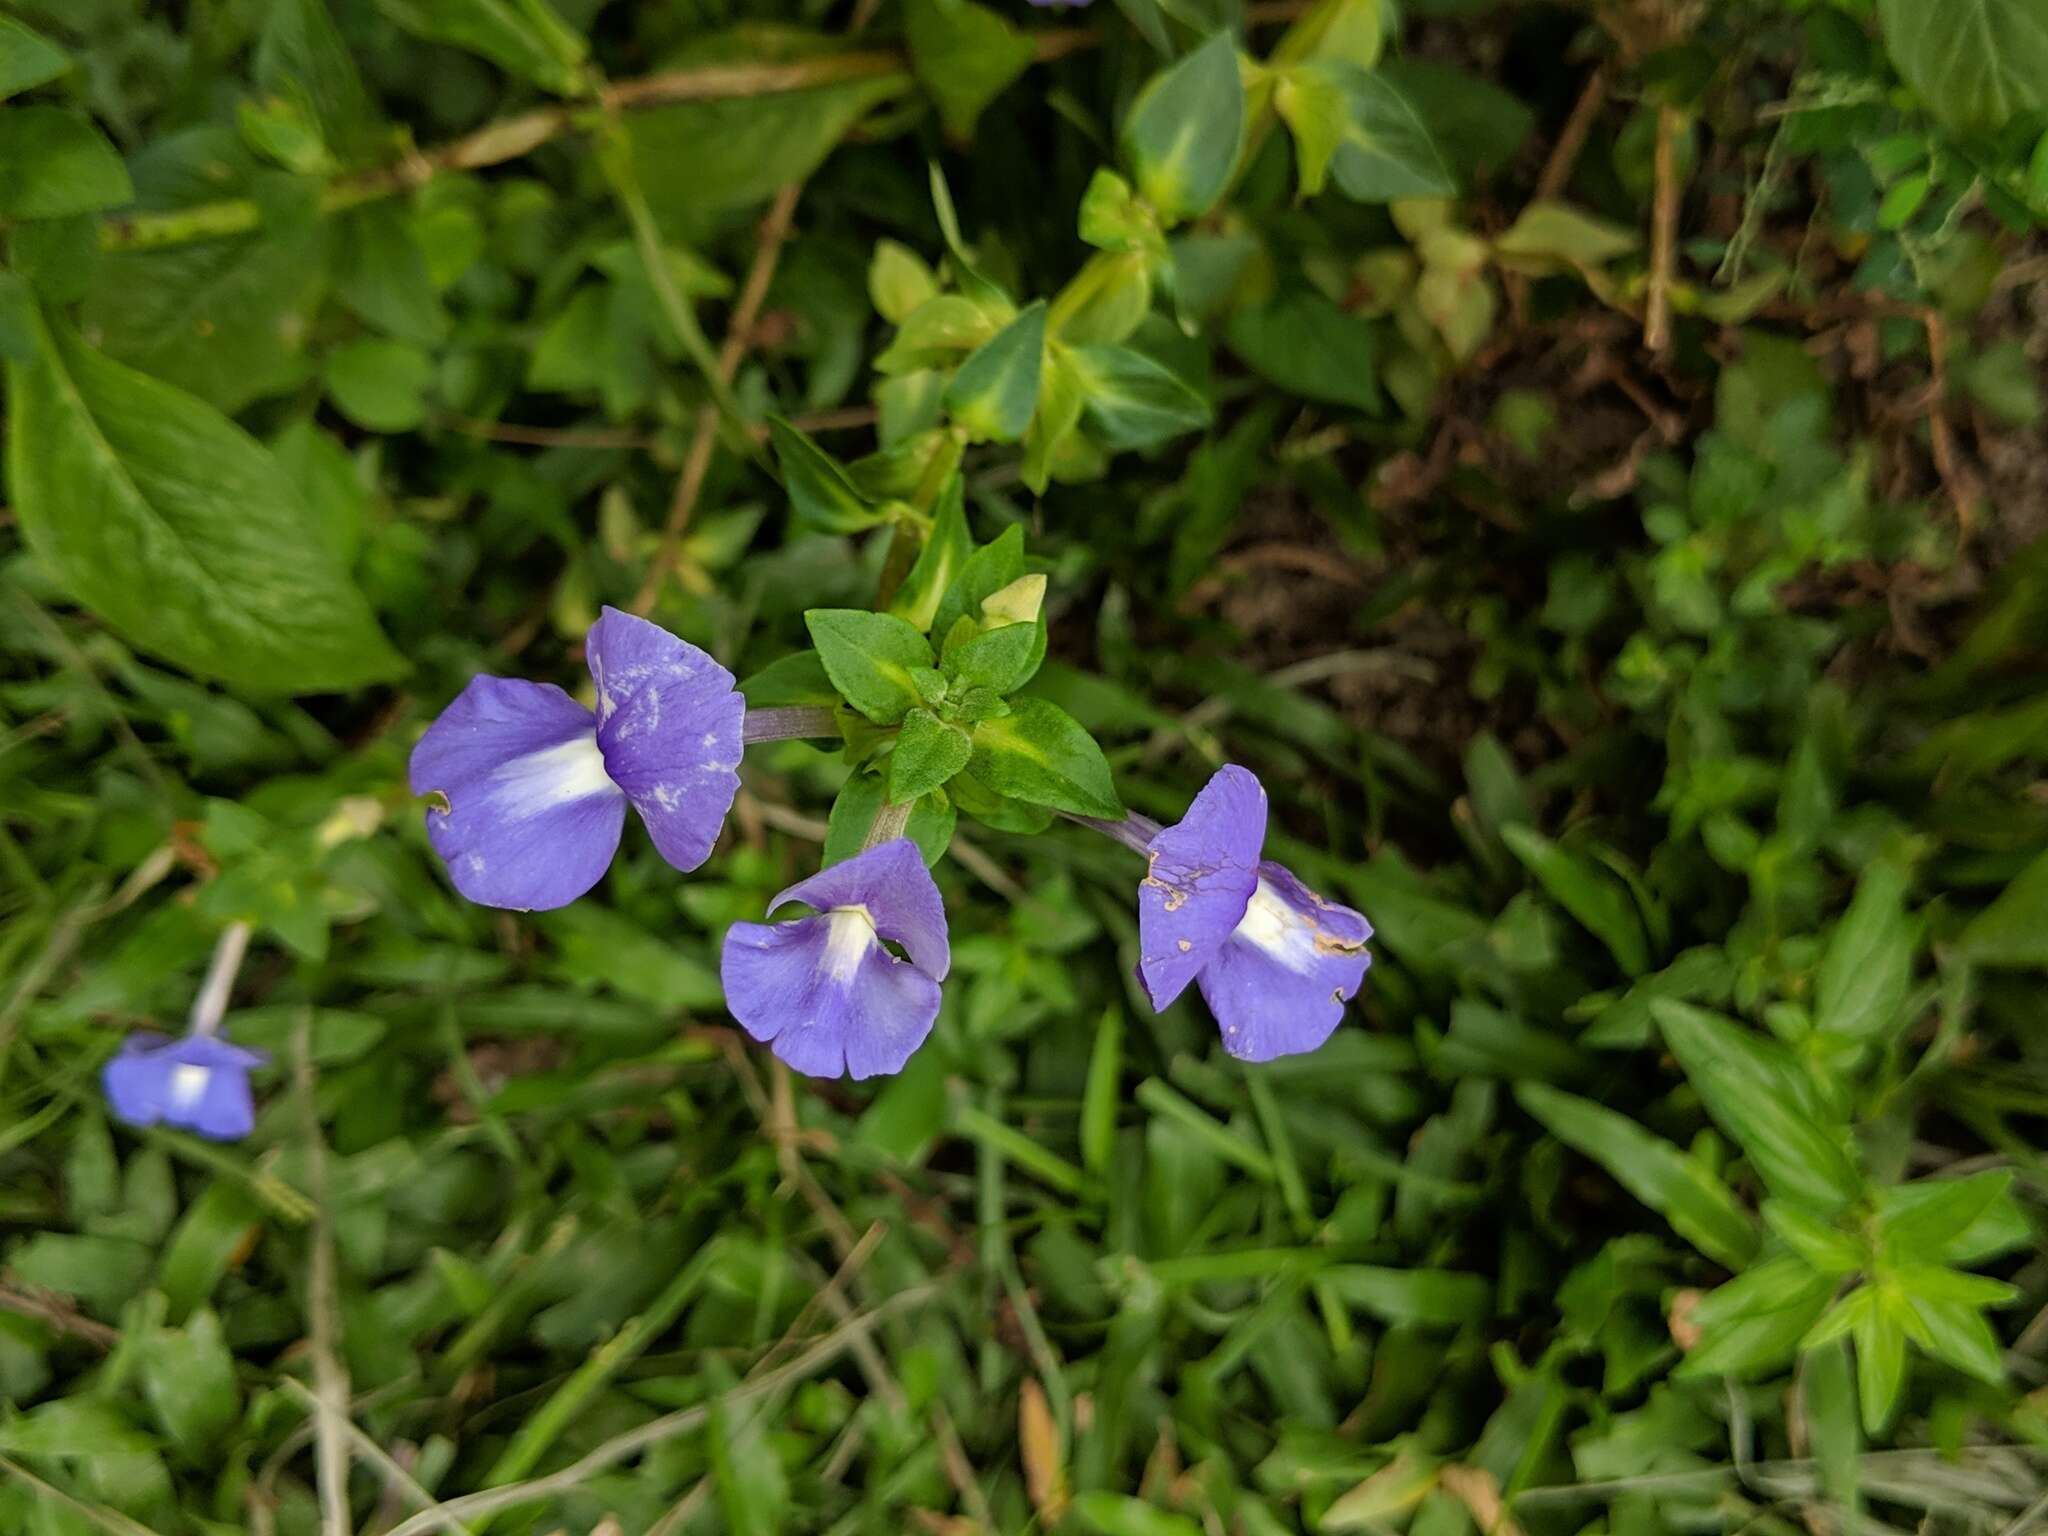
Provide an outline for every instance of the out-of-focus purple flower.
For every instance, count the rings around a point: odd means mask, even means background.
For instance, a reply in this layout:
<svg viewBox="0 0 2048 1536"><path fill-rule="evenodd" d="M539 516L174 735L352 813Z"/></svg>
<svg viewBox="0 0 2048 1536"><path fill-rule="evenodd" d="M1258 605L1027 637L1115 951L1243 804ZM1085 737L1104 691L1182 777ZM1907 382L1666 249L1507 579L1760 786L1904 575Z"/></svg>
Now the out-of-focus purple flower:
<svg viewBox="0 0 2048 1536"><path fill-rule="evenodd" d="M426 732L411 755L410 780L415 794L439 794L446 804L428 809L428 834L461 894L481 904L525 910L558 909L585 893L601 878L617 850L629 801L647 826L661 855L679 870L693 870L708 857L738 788L745 707L731 674L703 651L644 620L607 607L589 632L585 654L599 697L595 714L554 685L485 676L474 678Z"/></svg>
<svg viewBox="0 0 2048 1536"><path fill-rule="evenodd" d="M1140 978L1155 1009L1165 1009L1193 980L1219 1022L1226 1051L1244 1060L1261 1061L1314 1050L1334 1031L1371 962L1365 945L1373 930L1361 914L1310 892L1286 867L1261 859L1268 800L1255 774L1230 764L1212 776L1179 823L1154 833L1145 848L1150 868L1139 889Z"/></svg>
<svg viewBox="0 0 2048 1536"><path fill-rule="evenodd" d="M140 1128L163 1123L223 1142L248 1136L255 1122L249 1071L267 1060L265 1053L240 1047L213 1034L196 1033L174 1038L152 1032L132 1035L102 1070L103 1089L115 1117Z"/></svg>
<svg viewBox="0 0 2048 1536"><path fill-rule="evenodd" d="M769 904L770 913L789 902L807 903L818 915L769 924L734 923L723 945L721 975L729 1010L744 1027L791 1068L811 1076L864 1078L898 1072L929 1033L940 1006L940 985L951 965L943 899L913 841L901 838L875 846L779 893ZM909 958L898 958L882 941L899 944Z"/></svg>

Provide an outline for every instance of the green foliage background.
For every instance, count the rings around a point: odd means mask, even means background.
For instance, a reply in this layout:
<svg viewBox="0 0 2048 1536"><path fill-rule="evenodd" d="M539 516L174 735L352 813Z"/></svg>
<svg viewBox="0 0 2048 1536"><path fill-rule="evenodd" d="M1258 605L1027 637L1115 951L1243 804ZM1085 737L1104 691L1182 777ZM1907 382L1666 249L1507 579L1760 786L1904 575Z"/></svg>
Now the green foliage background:
<svg viewBox="0 0 2048 1536"><path fill-rule="evenodd" d="M12 0L0 14L0 334L7 456L0 512L0 1531L1078 1532L1123 1536L2038 1529L2048 1508L2042 1124L2048 1113L2048 484L2040 375L2048 350L2048 0L1104 1L1078 14L911 0L848 7L539 0ZM849 699L848 748L758 747L719 855L681 879L637 835L590 899L539 917L475 909L448 891L403 778L410 744L476 671L576 683L590 620L644 591L654 616L732 666L758 705ZM1251 1069L1228 1059L1198 1001L1153 1016L1133 983L1135 860L1046 809L1173 817L1221 761L1251 765L1274 793L1274 854L1375 923L1374 966L1343 1030L1319 1053ZM940 861L956 957L937 1031L900 1078L860 1085L792 1080L725 1017L715 966L723 927L858 838L893 790ZM127 1030L179 1020L223 926L257 925L228 1030L272 1054L256 1136L230 1148L109 1123L95 1078ZM899 687L1020 561L1048 577L1043 652L985 654L974 699Z"/></svg>

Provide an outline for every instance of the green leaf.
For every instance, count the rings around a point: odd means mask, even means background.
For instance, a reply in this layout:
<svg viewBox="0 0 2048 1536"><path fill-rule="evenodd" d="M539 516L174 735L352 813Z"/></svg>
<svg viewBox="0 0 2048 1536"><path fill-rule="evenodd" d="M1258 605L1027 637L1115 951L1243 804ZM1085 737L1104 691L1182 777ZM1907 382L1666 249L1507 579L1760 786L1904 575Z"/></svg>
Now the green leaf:
<svg viewBox="0 0 2048 1536"><path fill-rule="evenodd" d="M966 765L973 748L966 732L944 722L922 706L907 712L889 762L888 799L898 805L918 798L948 781Z"/></svg>
<svg viewBox="0 0 2048 1536"><path fill-rule="evenodd" d="M982 110L1027 69L1035 54L1033 42L1001 14L968 0L906 0L904 15L906 35L915 74L937 106L944 130L956 140L970 139Z"/></svg>
<svg viewBox="0 0 2048 1536"><path fill-rule="evenodd" d="M1701 1331L1701 1341L1687 1356L1680 1369L1682 1375L1722 1374L1751 1377L1781 1368L1790 1361L1827 1307L1837 1282L1833 1277L1815 1271L1798 1258L1784 1257L1760 1264L1708 1294L1692 1311L1691 1320Z"/></svg>
<svg viewBox="0 0 2048 1536"><path fill-rule="evenodd" d="M930 632L944 596L976 549L967 525L964 501L965 479L955 473L940 493L932 522L917 560L890 603L890 611L920 629Z"/></svg>
<svg viewBox="0 0 2048 1536"><path fill-rule="evenodd" d="M1869 1287L1871 1301L1856 1318L1853 1330L1857 1361L1858 1394L1865 1432L1873 1436L1880 1435L1892 1414L1905 1379L1908 1304L1882 1287Z"/></svg>
<svg viewBox="0 0 2048 1536"><path fill-rule="evenodd" d="M1345 195L1360 203L1447 197L1456 194L1457 182L1415 105L1384 76L1342 59L1320 58L1296 66L1287 76L1295 97L1312 105L1300 115L1316 123L1309 142L1327 158L1328 173ZM1291 92L1276 92L1276 105Z"/></svg>
<svg viewBox="0 0 2048 1536"><path fill-rule="evenodd" d="M1016 700L1011 715L981 722L975 729L968 775L996 794L1055 810L1110 819L1124 816L1106 759L1090 734L1063 710L1045 700L1029 697Z"/></svg>
<svg viewBox="0 0 2048 1536"><path fill-rule="evenodd" d="M1986 1319L1973 1306L1950 1299L1924 1295L1905 1287L1907 1301L1920 1325L1917 1334L1925 1351L1969 1375L1994 1386L2002 1385L2006 1378L2002 1346Z"/></svg>
<svg viewBox="0 0 2048 1536"><path fill-rule="evenodd" d="M1965 958L1977 964L1996 967L2048 969L2048 853L2041 854L2010 882L1993 903L1969 922L1958 939L1956 949Z"/></svg>
<svg viewBox="0 0 2048 1536"><path fill-rule="evenodd" d="M1342 309L1311 288L1288 290L1266 304L1237 310L1228 321L1227 339L1232 351L1266 380L1300 397L1376 413L1381 407L1378 333L1371 323Z"/></svg>
<svg viewBox="0 0 2048 1536"><path fill-rule="evenodd" d="M1846 1128L1821 1121L1817 1099L1800 1066L1782 1048L1725 1019L1684 1003L1659 999L1650 1006L1664 1038L1715 1121L1742 1147L1762 1180L1781 1198L1827 1213L1852 1202L1861 1192L1862 1180L1850 1152Z"/></svg>
<svg viewBox="0 0 2048 1536"><path fill-rule="evenodd" d="M1766 1200L1762 1212L1771 1229L1809 1265L1819 1272L1834 1276L1849 1275L1868 1268L1871 1256L1863 1243L1829 1223L1797 1207L1778 1200Z"/></svg>
<svg viewBox="0 0 2048 1536"><path fill-rule="evenodd" d="M1024 540L1022 527L1013 524L989 543L973 551L959 566L958 572L941 597L930 629L937 635L945 637L962 616L979 618L983 602L1024 575Z"/></svg>
<svg viewBox="0 0 2048 1536"><path fill-rule="evenodd" d="M1072 1501L1072 1513L1085 1529L1103 1536L1201 1536L1201 1527L1191 1518L1162 1509L1136 1498L1112 1492L1092 1491L1077 1494Z"/></svg>
<svg viewBox="0 0 2048 1536"><path fill-rule="evenodd" d="M1621 1113L1545 1085L1526 1082L1516 1085L1515 1094L1522 1106L1563 1142L1599 1163L1633 1196L1657 1212L1702 1253L1729 1268L1740 1268L1751 1260L1757 1247L1754 1223L1719 1178L1707 1167Z"/></svg>
<svg viewBox="0 0 2048 1536"><path fill-rule="evenodd" d="M1293 134L1301 193L1309 198L1320 193L1326 184L1329 162L1344 139L1350 120L1350 97L1337 77L1330 71L1296 66L1282 74L1274 94L1274 106Z"/></svg>
<svg viewBox="0 0 2048 1536"><path fill-rule="evenodd" d="M1847 1511L1849 1528L1856 1529L1860 1522L1860 1459L1863 1446L1857 1414L1851 1360L1847 1346L1839 1341L1806 1352L1798 1385L1813 1436L1814 1452L1827 1493Z"/></svg>
<svg viewBox="0 0 2048 1536"><path fill-rule="evenodd" d="M134 198L133 184L117 151L85 115L52 106L17 106L0 113L0 217L23 220L59 218L121 205Z"/></svg>
<svg viewBox="0 0 2048 1536"><path fill-rule="evenodd" d="M1633 978L1651 970L1652 958L1640 911L1625 885L1594 859L1556 844L1527 825L1511 825L1501 829L1502 840L1543 886L1544 890L1590 932L1601 939L1624 971Z"/></svg>
<svg viewBox="0 0 2048 1536"><path fill-rule="evenodd" d="M352 52L322 0L275 0L269 5L255 53L254 72L257 85L266 94L303 102L327 143L345 159L360 158L375 149L379 116L359 74Z"/></svg>
<svg viewBox="0 0 2048 1536"><path fill-rule="evenodd" d="M767 424L795 518L800 525L825 533L845 534L862 531L887 520L888 515L863 496L839 464L783 417L771 415Z"/></svg>
<svg viewBox="0 0 2048 1536"><path fill-rule="evenodd" d="M1536 275L1587 271L1633 251L1638 243L1634 232L1596 218L1570 205L1552 201L1535 201L1525 206L1513 224L1493 242L1493 254L1505 269Z"/></svg>
<svg viewBox="0 0 2048 1536"><path fill-rule="evenodd" d="M933 657L927 640L916 628L896 616L849 609L812 609L805 612L805 622L824 668L840 696L876 724L892 725L923 700L912 673L933 668Z"/></svg>
<svg viewBox="0 0 2048 1536"><path fill-rule="evenodd" d="M1272 52L1270 63L1280 67L1313 58L1329 58L1347 61L1369 72L1379 61L1389 23L1389 0L1320 0L1290 26Z"/></svg>
<svg viewBox="0 0 2048 1536"><path fill-rule="evenodd" d="M846 780L832 806L821 862L826 866L835 864L860 853L874 818L887 796L883 777L875 772L857 771ZM949 792L942 790L925 795L913 806L905 834L917 844L927 866L935 865L945 852L953 835L956 813Z"/></svg>
<svg viewBox="0 0 2048 1536"><path fill-rule="evenodd" d="M240 1417L242 1396L232 1356L225 1343L220 1322L210 1309L202 1308L193 1314L182 1330L158 1328L147 1333L139 1349L142 1389L154 1417L166 1436L187 1455L197 1460L214 1447Z"/></svg>
<svg viewBox="0 0 2048 1536"><path fill-rule="evenodd" d="M187 1209L165 1246L154 1283L168 1298L170 1320L179 1321L205 1302L253 1242L263 1211L245 1188L229 1180L217 1180L207 1185Z"/></svg>
<svg viewBox="0 0 2048 1536"><path fill-rule="evenodd" d="M1091 433L1110 451L1145 450L1208 427L1214 415L1203 396L1161 363L1128 347L1100 345L1071 348L1065 355L1082 395L1083 415Z"/></svg>
<svg viewBox="0 0 2048 1536"><path fill-rule="evenodd" d="M1427 1268L1401 1269L1359 1264L1329 1266L1319 1277L1338 1300L1392 1325L1454 1327L1486 1320L1493 1312L1494 1288L1488 1276Z"/></svg>
<svg viewBox="0 0 2048 1536"><path fill-rule="evenodd" d="M1938 5L1924 0L1878 0L1877 11L1885 46L1900 73L1936 118L1959 133L1976 134L1995 132L2021 111L2048 106L2048 0L1946 0Z"/></svg>
<svg viewBox="0 0 2048 1536"><path fill-rule="evenodd" d="M1878 1038L1897 1022L1911 984L1915 931L1904 909L1907 873L1897 864L1879 860L1864 872L1850 905L1833 933L1819 969L1815 986L1814 1023L1821 1032L1865 1040Z"/></svg>
<svg viewBox="0 0 2048 1536"><path fill-rule="evenodd" d="M1144 253L1164 248L1156 214L1140 199L1128 181L1108 167L1097 168L1083 193L1077 220L1079 238L1103 251Z"/></svg>
<svg viewBox="0 0 2048 1536"><path fill-rule="evenodd" d="M824 668L817 650L804 649L780 658L742 681L739 686L750 708L802 705L831 706L838 704L840 697Z"/></svg>
<svg viewBox="0 0 2048 1536"><path fill-rule="evenodd" d="M1947 1257L1953 1247L2003 1208L2012 1208L2013 1174L2008 1170L1992 1170L1961 1178L1920 1180L1883 1189L1878 1196L1877 1231L1882 1251L1900 1261L1923 1261Z"/></svg>
<svg viewBox="0 0 2048 1536"><path fill-rule="evenodd" d="M1035 494L1043 494L1051 480L1055 466L1080 424L1084 401L1071 347L1056 346L1049 349L1041 377L1040 392L1032 423L1025 439L1021 478Z"/></svg>
<svg viewBox="0 0 2048 1536"><path fill-rule="evenodd" d="M435 377L432 359L423 351L404 342L365 337L337 349L326 358L322 379L336 408L351 421L371 431L393 433L409 431L425 422L427 413L426 392Z"/></svg>
<svg viewBox="0 0 2048 1536"><path fill-rule="evenodd" d="M927 299L904 317L889 347L875 358L875 369L886 374L900 374L953 365L964 354L983 345L994 336L1009 313L1006 307L999 312L961 294L939 293Z"/></svg>
<svg viewBox="0 0 2048 1536"><path fill-rule="evenodd" d="M6 17L0 17L0 101L58 78L71 67L69 58L62 50L22 23Z"/></svg>
<svg viewBox="0 0 2048 1536"><path fill-rule="evenodd" d="M900 325L915 311L939 293L938 280L929 265L917 254L898 242L885 238L877 242L869 265L867 282L870 299L879 315L892 324Z"/></svg>
<svg viewBox="0 0 2048 1536"><path fill-rule="evenodd" d="M332 436L315 426L310 418L303 418L286 426L270 442L271 451L278 464L300 490L312 515L306 533L320 543L343 567L352 567L370 516L370 498L351 456Z"/></svg>
<svg viewBox="0 0 2048 1536"><path fill-rule="evenodd" d="M576 95L581 85L581 62L587 50L582 38L556 15L545 0L376 0L377 9L392 23L415 36L471 51L559 96Z"/></svg>
<svg viewBox="0 0 2048 1536"><path fill-rule="evenodd" d="M1000 695L1008 695L1027 683L1042 664L1046 647L1046 630L1042 618L1029 622L1003 625L947 647L941 662L941 671L964 687L987 687Z"/></svg>
<svg viewBox="0 0 2048 1536"><path fill-rule="evenodd" d="M1244 135L1245 100L1237 42L1229 31L1220 31L1147 84L1133 103L1123 128L1122 145L1137 187L1163 222L1170 225L1206 213L1222 196L1237 162Z"/></svg>
<svg viewBox="0 0 2048 1536"><path fill-rule="evenodd" d="M259 233L158 251L108 254L82 310L81 325L105 354L192 393L231 414L258 399L299 386L313 369L305 343L327 282L326 241L309 207L306 216L274 219Z"/></svg>
<svg viewBox="0 0 2048 1536"><path fill-rule="evenodd" d="M630 113L624 124L631 137L634 173L663 229L695 235L718 230L737 212L763 204L785 185L806 180L864 116L881 104L911 92L915 84L909 72L892 66L879 73L855 59L842 78L816 87L724 99L682 102ZM697 39L662 58L663 68L763 67L849 52L835 39L794 27L754 21Z"/></svg>
<svg viewBox="0 0 2048 1536"><path fill-rule="evenodd" d="M399 340L431 348L446 339L451 321L433 285L425 254L408 214L392 203L372 203L350 213L336 222L338 252L335 264L338 297L363 320Z"/></svg>
<svg viewBox="0 0 2048 1536"><path fill-rule="evenodd" d="M954 420L975 439L1014 443L1024 435L1036 406L1044 349L1046 305L1042 299L1025 308L1004 328L966 359L946 391L943 402Z"/></svg>
<svg viewBox="0 0 2048 1536"><path fill-rule="evenodd" d="M37 357L9 366L9 478L18 517L30 547L70 592L140 647L198 673L259 691L301 693L343 690L397 675L405 669L340 562L304 534L311 519L295 487L257 441L201 401L91 352L72 336L37 323Z"/></svg>

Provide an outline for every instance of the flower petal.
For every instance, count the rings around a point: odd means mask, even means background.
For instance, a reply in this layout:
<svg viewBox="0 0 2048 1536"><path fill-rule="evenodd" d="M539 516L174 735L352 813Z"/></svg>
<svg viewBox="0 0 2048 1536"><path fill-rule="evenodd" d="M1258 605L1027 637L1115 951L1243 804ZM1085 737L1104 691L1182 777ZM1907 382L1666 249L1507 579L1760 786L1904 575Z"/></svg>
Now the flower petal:
<svg viewBox="0 0 2048 1536"><path fill-rule="evenodd" d="M1139 886L1140 978L1156 1011L1170 1005L1213 957L1241 920L1254 890L1267 817L1266 795L1256 776L1242 767L1227 764L1211 777L1179 823L1156 834L1148 847L1149 873Z"/></svg>
<svg viewBox="0 0 2048 1536"><path fill-rule="evenodd" d="M941 992L938 982L917 966L893 956L878 942L873 928L858 912L843 911L776 924L735 923L728 932L721 956L721 978L733 1016L792 1069L816 1077L864 1077L897 1072L928 1035L938 1012Z"/></svg>
<svg viewBox="0 0 2048 1536"><path fill-rule="evenodd" d="M778 894L769 905L770 912L789 902L802 902L822 911L845 907L863 907L879 936L902 945L914 963L934 981L943 981L951 965L944 901L915 843L906 837L878 845L822 871Z"/></svg>
<svg viewBox="0 0 2048 1536"><path fill-rule="evenodd" d="M414 793L442 795L448 807L428 809L428 834L460 894L482 905L544 911L566 905L598 883L617 848L624 820L625 794L606 774L592 714L554 686L479 675L466 687L426 732L411 756L410 777Z"/></svg>
<svg viewBox="0 0 2048 1536"><path fill-rule="evenodd" d="M1373 930L1362 914L1318 897L1281 865L1265 861L1257 867L1257 885L1240 923L1201 973L1198 984L1220 1027L1227 1052L1253 1062L1315 1050L1341 1022L1345 1002L1356 993L1371 962L1365 945Z"/></svg>
<svg viewBox="0 0 2048 1536"><path fill-rule="evenodd" d="M103 1067L102 1083L115 1117L138 1127L166 1123L218 1140L236 1140L249 1134L254 1125L253 1098L248 1073L267 1057L213 1036L197 1035L173 1039L156 1034L138 1034L128 1039L119 1053Z"/></svg>
<svg viewBox="0 0 2048 1536"><path fill-rule="evenodd" d="M745 705L731 674L705 652L648 621L607 607L587 635L586 658L598 691L598 742L608 774L629 796L664 859L679 870L694 870L708 858L738 789Z"/></svg>

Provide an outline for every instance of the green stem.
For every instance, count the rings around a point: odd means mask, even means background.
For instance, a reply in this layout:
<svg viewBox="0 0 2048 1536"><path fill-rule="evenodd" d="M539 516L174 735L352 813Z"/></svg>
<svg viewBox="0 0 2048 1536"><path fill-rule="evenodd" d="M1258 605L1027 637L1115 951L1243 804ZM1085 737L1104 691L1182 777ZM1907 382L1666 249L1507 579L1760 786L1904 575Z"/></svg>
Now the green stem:
<svg viewBox="0 0 2048 1536"><path fill-rule="evenodd" d="M862 844L862 852L905 836L915 802L893 803L885 798L877 808Z"/></svg>

